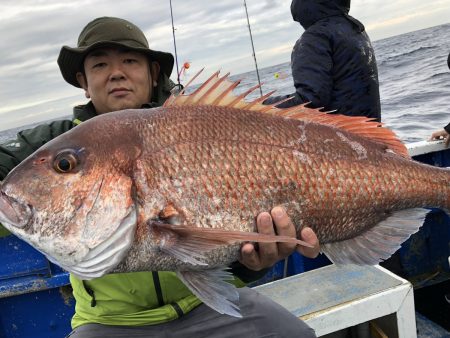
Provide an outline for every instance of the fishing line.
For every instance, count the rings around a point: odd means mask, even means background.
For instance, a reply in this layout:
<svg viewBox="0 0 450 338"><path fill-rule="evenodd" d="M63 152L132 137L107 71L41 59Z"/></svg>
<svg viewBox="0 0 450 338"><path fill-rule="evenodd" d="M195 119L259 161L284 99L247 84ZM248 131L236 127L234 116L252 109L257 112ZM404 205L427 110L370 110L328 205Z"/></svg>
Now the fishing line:
<svg viewBox="0 0 450 338"><path fill-rule="evenodd" d="M246 0L244 0L244 4L246 15L248 26L250 37L253 55L256 71L259 88L261 96L263 96L260 79L258 67L256 57L254 46L251 29L246 2Z"/></svg>
<svg viewBox="0 0 450 338"><path fill-rule="evenodd" d="M177 74L177 84L180 89L182 88L180 81L180 75L178 61L176 44L175 33L174 22L173 17L172 2L173 1L169 0L171 16L172 30L173 34L174 50L176 64Z"/></svg>

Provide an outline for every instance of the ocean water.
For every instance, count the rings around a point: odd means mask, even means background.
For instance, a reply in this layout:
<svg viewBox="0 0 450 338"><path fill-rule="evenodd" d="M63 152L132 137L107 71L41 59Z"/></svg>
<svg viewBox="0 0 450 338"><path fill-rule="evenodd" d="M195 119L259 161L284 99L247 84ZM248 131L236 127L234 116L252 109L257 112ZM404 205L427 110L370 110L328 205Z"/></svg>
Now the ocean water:
<svg viewBox="0 0 450 338"><path fill-rule="evenodd" d="M390 128L406 143L428 139L433 131L440 129L450 121L450 71L447 66L447 57L450 51L450 23L379 40L373 42L378 65L382 113L382 121ZM263 94L276 89L276 95L289 94L294 90L289 63L284 63L259 70L260 79L263 84ZM238 91L242 92L257 83L256 71L252 70L247 73L232 76L232 79L243 79ZM30 127L36 124L29 125L0 132L0 143L14 137L18 130ZM259 89L248 97L253 98L259 95Z"/></svg>

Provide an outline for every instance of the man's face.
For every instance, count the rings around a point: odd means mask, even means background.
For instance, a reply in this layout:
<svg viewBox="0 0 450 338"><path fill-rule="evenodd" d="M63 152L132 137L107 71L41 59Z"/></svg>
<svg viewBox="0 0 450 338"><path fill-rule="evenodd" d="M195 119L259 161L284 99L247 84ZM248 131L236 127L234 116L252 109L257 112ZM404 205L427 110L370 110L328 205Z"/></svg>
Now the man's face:
<svg viewBox="0 0 450 338"><path fill-rule="evenodd" d="M129 50L125 50L113 48L100 48L93 51L86 56L84 63L85 74L77 73L77 79L85 91L87 97L91 99L98 114L106 113L123 109L139 108L144 104L149 102L152 96L153 80L158 78L159 72L159 64L155 62L149 65L148 58L143 54Z"/></svg>

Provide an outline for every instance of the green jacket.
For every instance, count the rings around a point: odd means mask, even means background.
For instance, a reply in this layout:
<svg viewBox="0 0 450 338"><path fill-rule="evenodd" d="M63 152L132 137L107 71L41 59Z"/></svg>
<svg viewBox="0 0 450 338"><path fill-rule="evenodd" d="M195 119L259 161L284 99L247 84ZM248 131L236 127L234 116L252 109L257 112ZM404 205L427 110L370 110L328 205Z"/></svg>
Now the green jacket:
<svg viewBox="0 0 450 338"><path fill-rule="evenodd" d="M193 309L201 303L172 272L157 272L143 272L112 274L89 281L82 281L71 274L70 279L73 289L73 294L76 300L75 314L72 320L72 327L75 328L87 323L98 323L110 325L123 325L132 326L156 324L176 319ZM0 146L0 181L11 170L24 159L44 144L59 135L71 129L81 122L97 115L93 106L91 102L85 105L74 107L73 120L63 120L41 125L29 130L22 131L17 135L17 139L6 143ZM253 272L237 262L231 265L231 270L237 279L235 284L239 286L262 277L265 271ZM157 101L148 106L157 106L162 104L169 94L160 90Z"/></svg>

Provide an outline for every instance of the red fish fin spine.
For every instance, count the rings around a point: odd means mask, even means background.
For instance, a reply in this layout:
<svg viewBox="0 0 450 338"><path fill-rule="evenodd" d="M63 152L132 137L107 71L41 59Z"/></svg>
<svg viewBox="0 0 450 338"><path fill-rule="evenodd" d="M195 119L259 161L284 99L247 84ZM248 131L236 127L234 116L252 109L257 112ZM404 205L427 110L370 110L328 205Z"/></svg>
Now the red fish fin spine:
<svg viewBox="0 0 450 338"><path fill-rule="evenodd" d="M190 79L186 85L180 92L176 94L172 94L165 102L162 107L166 107L173 106L175 101L178 99L176 98L186 98L186 95L183 95L195 79L201 74L204 69L203 67L199 72L198 72Z"/></svg>
<svg viewBox="0 0 450 338"><path fill-rule="evenodd" d="M198 100L198 104L212 104L211 100L213 99L213 94L216 90L225 80L229 75L231 73L227 73L224 77L221 78L210 86L210 88L206 90L202 97Z"/></svg>
<svg viewBox="0 0 450 338"><path fill-rule="evenodd" d="M259 84L252 87L245 92L236 97L228 106L231 107L241 109L245 109L245 106L248 105L248 101L247 103L244 99L251 93L260 87L262 86L260 85Z"/></svg>
<svg viewBox="0 0 450 338"><path fill-rule="evenodd" d="M218 78L219 71L217 71L206 81L190 95L188 95L185 104L188 105L196 104L200 104L201 100L204 99L210 88L214 86L214 82L213 79ZM217 83L219 83L218 80Z"/></svg>
<svg viewBox="0 0 450 338"><path fill-rule="evenodd" d="M291 97L288 97L284 99L282 99L271 104L270 106L274 108L279 105L285 102L289 101L293 99L293 96L289 96ZM284 108L282 109L286 110L289 108ZM278 107L277 109L279 109Z"/></svg>
<svg viewBox="0 0 450 338"><path fill-rule="evenodd" d="M262 104L262 102L272 95L275 91L272 91L262 96L261 97L254 100L249 103L244 107L242 108L245 109L252 110L252 108L258 104ZM257 106L257 110L261 111L262 110L258 107Z"/></svg>
<svg viewBox="0 0 450 338"><path fill-rule="evenodd" d="M233 83L226 83L224 82L225 89L221 94L216 97L212 103L213 107L215 105L226 105L233 100L234 96L232 92L236 87L240 84L241 80L239 80Z"/></svg>
<svg viewBox="0 0 450 338"><path fill-rule="evenodd" d="M321 112L317 115L312 115L307 112L303 112L299 113L291 113L289 117L294 118L310 121L309 122L332 126L338 129L347 131L347 132L367 138L384 146L397 154L407 158L410 158L406 147L391 130L384 128L382 123L374 121L372 119L365 117L357 117L331 114Z"/></svg>
<svg viewBox="0 0 450 338"><path fill-rule="evenodd" d="M204 68L203 68L195 74L188 82L182 91L179 93L180 95L185 93L186 89L189 88L189 87L196 78L203 72Z"/></svg>

